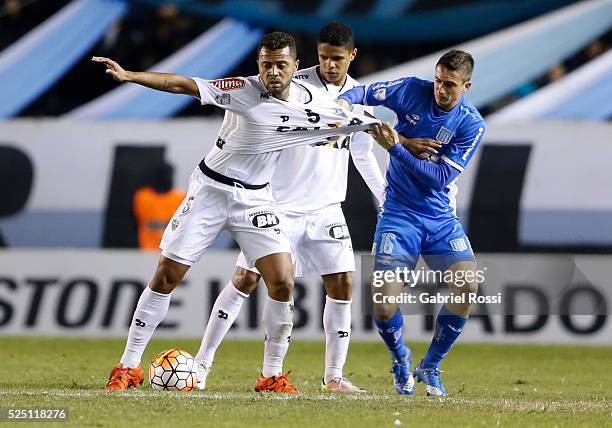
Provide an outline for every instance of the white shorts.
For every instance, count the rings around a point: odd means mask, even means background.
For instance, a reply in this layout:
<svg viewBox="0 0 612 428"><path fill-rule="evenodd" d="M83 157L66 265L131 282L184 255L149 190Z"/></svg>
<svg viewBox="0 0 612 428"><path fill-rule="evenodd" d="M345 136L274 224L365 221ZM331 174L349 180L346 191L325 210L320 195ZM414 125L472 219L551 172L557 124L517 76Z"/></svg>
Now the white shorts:
<svg viewBox="0 0 612 428"><path fill-rule="evenodd" d="M246 259L252 266L259 258L275 253L290 252L290 242L280 225L281 217L275 208L270 187L254 190L224 184L205 176L197 166L190 178L189 188L185 199L174 215L165 230L161 242L162 255L183 264L191 265L200 260L203 254L223 229L228 229L244 253Z"/></svg>
<svg viewBox="0 0 612 428"><path fill-rule="evenodd" d="M294 266L294 274L296 278L355 271L355 263L351 239L341 207L337 204L313 213L300 216L282 213L283 228L291 242L291 250ZM244 254L240 253L236 262L237 266L259 274L253 263L249 263Z"/></svg>

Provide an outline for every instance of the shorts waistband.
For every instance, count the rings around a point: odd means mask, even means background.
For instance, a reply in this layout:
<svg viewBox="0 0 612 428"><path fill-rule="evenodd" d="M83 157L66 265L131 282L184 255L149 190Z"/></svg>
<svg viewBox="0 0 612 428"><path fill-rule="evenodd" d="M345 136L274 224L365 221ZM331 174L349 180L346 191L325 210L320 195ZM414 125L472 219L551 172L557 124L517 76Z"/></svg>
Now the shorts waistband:
<svg viewBox="0 0 612 428"><path fill-rule="evenodd" d="M214 180L227 185L232 186L236 186L251 190L256 190L265 188L269 183L262 184L258 185L250 184L244 182L240 180L231 178L212 170L206 165L204 159L199 163L199 167L203 174Z"/></svg>

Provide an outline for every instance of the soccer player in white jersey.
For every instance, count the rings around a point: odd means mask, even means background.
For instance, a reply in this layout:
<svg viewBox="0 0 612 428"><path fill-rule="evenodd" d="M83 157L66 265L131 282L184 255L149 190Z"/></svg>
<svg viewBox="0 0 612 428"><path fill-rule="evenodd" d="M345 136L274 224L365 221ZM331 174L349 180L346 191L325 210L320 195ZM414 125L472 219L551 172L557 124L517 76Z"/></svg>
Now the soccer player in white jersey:
<svg viewBox="0 0 612 428"><path fill-rule="evenodd" d="M352 272L356 269L349 233L340 204L346 197L349 152L356 167L379 202L383 200L384 180L372 151L372 140L367 134L360 132L331 144L314 144L283 150L278 166L271 180L272 191L278 209L286 222L286 230L292 243L295 277L321 276L327 293L323 316L323 324L326 338L325 369L322 385L325 390L344 393L357 393L363 391L344 378L342 370L347 356L351 327L351 312ZM245 299L254 291L260 278L259 272L247 262L241 252L234 275L216 299L196 359L198 366L198 388L203 390L214 359L215 352L237 316ZM334 99L344 91L360 85L346 73L357 52L352 30L344 24L332 23L320 30L317 46L320 65L296 72L295 79L320 87Z"/></svg>
<svg viewBox="0 0 612 428"><path fill-rule="evenodd" d="M117 80L131 82L162 91L190 95L199 98L203 104L212 104L226 109L226 115L216 144L192 174L186 198L165 230L160 247L162 252L154 277L141 295L134 314L125 350L118 365L112 370L106 389L123 390L142 384L143 374L139 365L145 348L155 329L167 314L171 293L193 263L197 262L222 229L228 229L240 246L249 265L255 265L265 280L268 290L263 322L265 336L263 369L255 387L257 391L271 390L277 392L298 393L282 372L283 359L288 349L292 318L293 271L290 253L290 243L285 234L268 183L278 161L281 148L312 142L313 135L324 139L333 135L345 135L369 125L370 119L339 108L333 101L316 95L317 89L291 80L298 67L294 40L289 34L274 32L263 37L258 50L259 76L208 81L174 74L147 72L129 72L108 58L94 57L93 61L105 64L107 73Z"/></svg>

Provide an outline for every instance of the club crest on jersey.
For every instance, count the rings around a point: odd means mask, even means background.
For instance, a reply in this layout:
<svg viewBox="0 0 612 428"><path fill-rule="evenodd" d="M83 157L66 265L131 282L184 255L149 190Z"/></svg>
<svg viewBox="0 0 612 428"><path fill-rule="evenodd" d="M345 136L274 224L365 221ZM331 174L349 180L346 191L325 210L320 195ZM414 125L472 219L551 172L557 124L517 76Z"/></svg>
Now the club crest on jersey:
<svg viewBox="0 0 612 428"><path fill-rule="evenodd" d="M211 82L214 86L223 91L229 91L234 90L241 89L245 86L245 82L243 79L235 78L227 78L223 79L212 80Z"/></svg>
<svg viewBox="0 0 612 428"><path fill-rule="evenodd" d="M179 224L179 220L177 219L173 219L171 224L171 228L173 232L174 231L178 228Z"/></svg>
<svg viewBox="0 0 612 428"><path fill-rule="evenodd" d="M436 140L442 144L447 144L450 142L454 135L454 133L448 129L442 126L438 132L436 136Z"/></svg>
<svg viewBox="0 0 612 428"><path fill-rule="evenodd" d="M376 89L373 94L373 98L379 101L384 101L386 98L386 87L382 87L384 88Z"/></svg>
<svg viewBox="0 0 612 428"><path fill-rule="evenodd" d="M334 114L344 117L346 117L348 118L347 114L341 109L335 109L333 110Z"/></svg>
<svg viewBox="0 0 612 428"><path fill-rule="evenodd" d="M274 211L265 209L261 209L259 210L255 210L247 214L253 225L258 228L269 228L279 225L280 221L278 217Z"/></svg>
<svg viewBox="0 0 612 428"><path fill-rule="evenodd" d="M454 252L459 252L466 251L468 248L466 241L464 238L460 238L449 241L449 243Z"/></svg>
<svg viewBox="0 0 612 428"><path fill-rule="evenodd" d="M342 240L346 239L350 239L350 235L348 227L346 223L342 223L338 222L339 223L334 223L326 225L325 227L327 230L330 237L334 239Z"/></svg>
<svg viewBox="0 0 612 428"><path fill-rule="evenodd" d="M229 105L231 101L231 97L230 94L223 93L225 94L220 94L215 96L215 100L218 104L223 105Z"/></svg>

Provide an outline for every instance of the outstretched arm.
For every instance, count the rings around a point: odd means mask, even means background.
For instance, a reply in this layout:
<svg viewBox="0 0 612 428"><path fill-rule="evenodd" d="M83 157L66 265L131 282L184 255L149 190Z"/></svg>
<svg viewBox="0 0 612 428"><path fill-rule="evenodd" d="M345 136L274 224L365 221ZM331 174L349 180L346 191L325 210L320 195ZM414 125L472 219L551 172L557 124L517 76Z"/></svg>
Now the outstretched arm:
<svg viewBox="0 0 612 428"><path fill-rule="evenodd" d="M116 62L108 58L102 57L92 57L92 61L105 64L107 68L106 73L110 75L116 80L120 82L130 82L139 84L146 87L161 91L172 93L190 95L195 97L199 97L199 91L195 82L190 78L178 74L151 72L134 72L125 70Z"/></svg>

